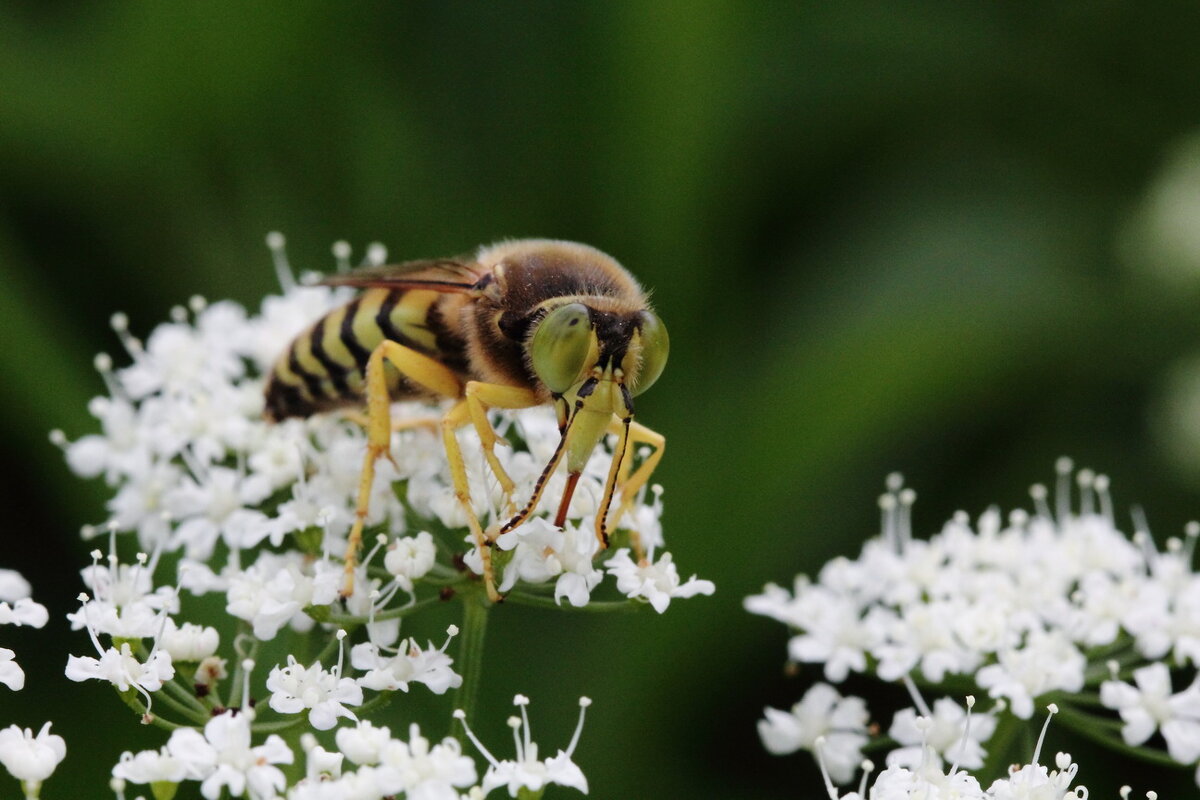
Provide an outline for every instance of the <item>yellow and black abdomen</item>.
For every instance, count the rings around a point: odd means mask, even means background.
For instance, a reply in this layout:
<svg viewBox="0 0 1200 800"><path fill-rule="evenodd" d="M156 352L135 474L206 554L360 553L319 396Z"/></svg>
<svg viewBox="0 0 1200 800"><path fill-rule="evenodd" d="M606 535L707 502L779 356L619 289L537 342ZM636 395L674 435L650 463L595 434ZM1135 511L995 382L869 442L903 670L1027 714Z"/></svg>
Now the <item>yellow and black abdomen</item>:
<svg viewBox="0 0 1200 800"><path fill-rule="evenodd" d="M343 406L362 403L367 361L374 350L385 339L392 340L432 357L461 374L465 373L465 345L448 316L457 312L453 296L429 290L368 289L351 302L332 311L298 336L281 356L270 373L265 392L265 414L270 419L279 420L295 416L301 417ZM423 395L419 388L405 380L389 363L386 367L389 389L394 400Z"/></svg>

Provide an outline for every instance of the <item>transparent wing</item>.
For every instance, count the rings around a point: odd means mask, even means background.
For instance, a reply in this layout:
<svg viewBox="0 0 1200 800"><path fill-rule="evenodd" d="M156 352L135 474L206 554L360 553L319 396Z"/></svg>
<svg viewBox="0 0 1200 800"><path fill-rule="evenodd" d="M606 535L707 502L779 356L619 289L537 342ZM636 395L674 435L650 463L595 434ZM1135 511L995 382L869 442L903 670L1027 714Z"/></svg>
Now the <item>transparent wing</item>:
<svg viewBox="0 0 1200 800"><path fill-rule="evenodd" d="M326 276L320 283L326 285L366 288L373 287L400 289L425 289L447 292L474 292L477 283L484 273L483 267L473 261L454 259L425 259L395 264L363 267L349 272Z"/></svg>

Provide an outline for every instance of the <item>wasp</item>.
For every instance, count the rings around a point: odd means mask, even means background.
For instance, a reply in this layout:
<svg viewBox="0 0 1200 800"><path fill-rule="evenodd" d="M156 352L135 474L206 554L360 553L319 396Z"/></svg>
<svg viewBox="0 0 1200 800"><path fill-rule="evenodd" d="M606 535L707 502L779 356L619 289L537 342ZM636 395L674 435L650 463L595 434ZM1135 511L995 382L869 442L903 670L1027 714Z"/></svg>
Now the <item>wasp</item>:
<svg viewBox="0 0 1200 800"><path fill-rule="evenodd" d="M265 386L265 416L271 420L308 416L340 408L366 405L367 448L346 556L344 595L351 592L377 459L390 456L392 401L424 397L454 400L439 423L455 493L482 557L488 599L498 602L489 544L528 519L537 509L550 476L566 461L567 479L554 522L563 526L573 491L590 455L606 432L619 435L594 526L601 548L663 456L665 438L634 420L634 399L660 377L670 349L666 326L651 309L641 285L615 259L592 247L568 241L521 239L481 247L473 257L424 260L366 268L327 277L323 283L364 289L355 299L323 316L292 342L275 364ZM489 408L516 409L553 404L561 438L522 508L513 503L514 484L495 455L495 445L503 442L487 418ZM503 491L508 520L485 530L474 512L458 430L468 425L478 431L486 461ZM639 444L653 448L634 470L630 450ZM610 520L610 507L618 490L622 499Z"/></svg>

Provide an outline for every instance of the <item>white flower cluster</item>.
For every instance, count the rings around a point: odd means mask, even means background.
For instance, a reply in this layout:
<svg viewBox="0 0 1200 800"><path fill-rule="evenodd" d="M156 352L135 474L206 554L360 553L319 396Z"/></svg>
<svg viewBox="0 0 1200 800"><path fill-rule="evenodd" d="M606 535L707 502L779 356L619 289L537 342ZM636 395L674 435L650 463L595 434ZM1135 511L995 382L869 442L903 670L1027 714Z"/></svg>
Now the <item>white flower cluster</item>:
<svg viewBox="0 0 1200 800"><path fill-rule="evenodd" d="M279 765L291 765L298 755L277 735L269 735L262 745L252 745L253 711L227 711L212 718L200 731L191 727L176 729L162 749L123 753L112 771L119 797L123 797L126 782L157 787L155 793L188 781L200 782L200 793L208 800L217 800L227 791L229 796L265 800L275 800L284 795L291 800L380 800L403 797L419 800L480 800L497 788L504 788L512 798L526 792L538 797L547 785L555 784L587 792L587 780L571 758L582 731L583 712L567 750L540 761L537 746L531 739L523 695L516 698L522 716L509 721L517 741L517 757L513 760L498 760L470 733L470 737L489 763L481 781L474 759L464 754L458 741L451 736L432 744L413 723L407 739L393 737L389 728L364 721L335 731L336 749L327 751L310 733L301 737L305 760L304 775L290 785ZM7 731L0 731L0 761L5 760ZM23 740L25 749L35 746L27 730ZM590 703L583 697L581 709Z"/></svg>
<svg viewBox="0 0 1200 800"><path fill-rule="evenodd" d="M18 572L8 569L0 569L0 625L10 624L16 626L43 627L49 619L46 608L32 599L30 585ZM15 691L21 690L25 684L25 674L15 659L15 651L0 646L0 683Z"/></svg>
<svg viewBox="0 0 1200 800"><path fill-rule="evenodd" d="M896 713L889 731L888 769L877 781L890 781L904 769L983 766L987 756L985 745L998 725L1031 719L1037 704L1058 703L1064 726L1107 733L1112 748L1134 753L1159 732L1171 758L1185 766L1200 762L1200 577L1192 569L1192 556L1200 525L1188 524L1185 539L1172 539L1159 551L1142 524L1131 539L1116 528L1107 479L1060 459L1055 497L1043 486L1032 487L1033 512L1013 511L1006 519L990 508L973 524L962 511L928 540L913 539L909 517L915 494L893 475L881 500L883 531L865 544L858 559L838 558L824 565L815 581L798 575L791 590L772 584L745 600L747 610L785 623L792 630L787 649L790 662L821 664L826 680L837 685L852 672L906 685L915 707ZM848 783L870 743L867 710L859 698L843 698L829 684L818 684L790 711L768 708L758 730L770 752L814 751L820 739L829 775L838 783ZM996 708L967 722L963 708L946 696L926 706L916 684L945 694L971 686L994 699ZM1173 694L1168 664L1185 674L1185 690ZM1162 759L1152 743L1143 754ZM1124 724L1101 712L1116 709ZM872 797L890 797L877 784ZM1011 795L959 793L963 797Z"/></svg>
<svg viewBox="0 0 1200 800"><path fill-rule="evenodd" d="M41 783L51 775L66 755L66 746L62 737L49 733L51 723L46 722L36 736L31 730L12 725L0 731L0 764L15 778L21 782L27 797L37 797ZM26 626L41 629L48 621L48 610L31 598L31 586L17 571L0 568L0 625ZM14 691L23 690L26 678L25 673L15 659L16 653L10 649L0 646L0 683Z"/></svg>
<svg viewBox="0 0 1200 800"><path fill-rule="evenodd" d="M204 798L245 797L476 799L502 787L515 797L555 783L587 792L586 779L571 759L583 721L567 750L541 761L521 705L516 759L499 761L479 745L489 764L482 776L454 738L431 744L414 724L406 741L367 720L387 696L419 683L438 696L465 684L454 660L481 665L482 558L455 493L437 421L445 407L416 402L395 404L393 445L376 466L365 523L366 539L348 597L343 555L356 513L366 442L361 413L326 413L269 424L263 417L264 378L298 333L354 295L346 289L296 285L282 251L282 236L269 237L285 292L265 299L257 316L230 302L208 303L197 297L140 341L123 314L112 325L133 363L118 369L106 354L95 359L109 392L89 405L102 431L70 442L62 432L51 434L77 475L102 479L113 489L105 524L84 528L84 538L107 537L107 554L96 549L71 626L88 633L94 653L69 657L67 678L106 681L148 722L173 731L162 749L125 754L112 774L119 798L126 782L150 785L156 797L182 781L198 781ZM550 501L523 524L497 538L491 557L500 589L512 604L588 606L597 590L664 612L673 599L713 593L711 581L682 579L663 545L661 487L651 487L635 500L613 534L640 543L642 558L629 546L601 552L594 529L615 442L612 436L592 456L576 486L563 528L549 523ZM459 431L475 514L494 531L531 492L562 439L551 408L493 412L492 422L505 439L495 453L517 488L505 499L473 428ZM453 658L448 650L457 626L440 647L401 635L401 618L453 597L464 601L464 623L475 626ZM260 644L294 632L327 642L321 652L302 659L284 650L266 675L254 673ZM306 778L290 783L285 766L300 758L277 732L295 728L326 731L339 749L330 752L305 732ZM237 626L232 640L186 616L201 595L215 596ZM0 648L0 681L15 682L20 670ZM564 492L567 476L557 473L545 488L547 498ZM0 603L0 615L28 613L18 604ZM337 246L339 267L347 266L348 246ZM381 264L386 253L373 247L367 260Z"/></svg>

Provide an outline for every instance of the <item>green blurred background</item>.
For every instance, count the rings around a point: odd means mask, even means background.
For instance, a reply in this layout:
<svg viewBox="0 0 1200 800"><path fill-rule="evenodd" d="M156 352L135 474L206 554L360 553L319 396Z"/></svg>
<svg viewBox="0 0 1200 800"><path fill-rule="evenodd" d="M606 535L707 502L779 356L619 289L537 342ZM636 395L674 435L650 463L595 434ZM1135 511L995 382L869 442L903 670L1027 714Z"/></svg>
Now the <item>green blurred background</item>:
<svg viewBox="0 0 1200 800"><path fill-rule="evenodd" d="M1173 177L1187 189L1187 137L1200 129L1200 7L1191 2L736 2L445 4L7 2L0 3L0 421L5 458L3 565L22 570L55 617L46 631L2 631L30 676L25 692L0 694L1 722L53 719L70 752L46 797L98 796L121 749L156 744L104 686L63 684L65 654L90 647L65 625L85 556L76 529L103 516L104 488L72 478L45 434L57 426L74 438L95 429L85 404L104 387L90 365L95 352L118 350L107 318L124 309L141 336L193 293L254 304L275 286L263 234L281 229L298 268L331 269L331 242L386 242L394 259L453 254L505 236L581 239L617 256L649 287L672 336L671 365L638 412L671 443L657 479L666 487L666 537L682 569L716 581L717 595L679 603L667 613L600 618L502 607L490 625L484 738L503 742L508 701L517 690L533 696L535 735L545 749L567 742L580 693L595 699L578 758L599 798L818 796L820 779L805 757L767 757L753 729L763 706L794 703L809 680L783 677L784 629L740 610L742 596L856 549L878 527L875 500L887 472L900 469L917 490L916 529L932 533L956 509L1026 506L1029 483L1050 480L1059 454L1111 475L1118 508L1142 504L1160 541L1200 514L1200 479L1190 453L1186 362L1200 347L1200 257L1187 247L1190 219L1164 224ZM1190 771L1163 773L1109 759L1053 728L1047 747L1077 753L1093 797L1114 797L1118 784L1194 793Z"/></svg>

